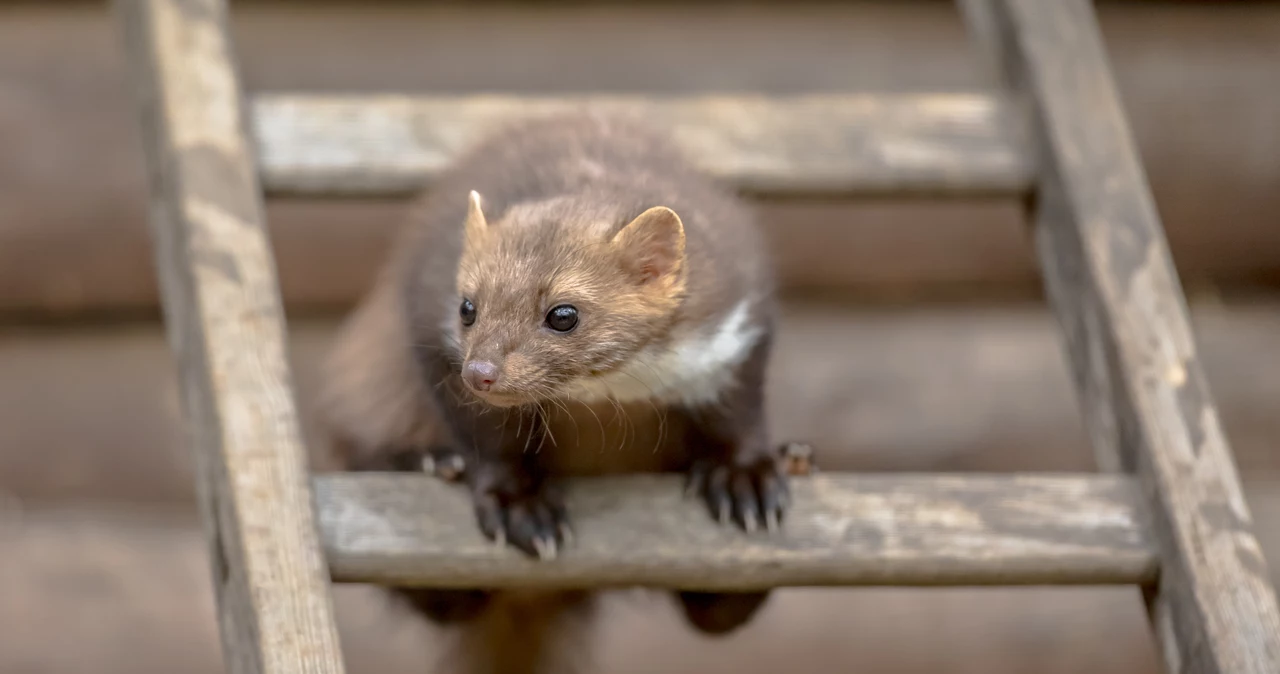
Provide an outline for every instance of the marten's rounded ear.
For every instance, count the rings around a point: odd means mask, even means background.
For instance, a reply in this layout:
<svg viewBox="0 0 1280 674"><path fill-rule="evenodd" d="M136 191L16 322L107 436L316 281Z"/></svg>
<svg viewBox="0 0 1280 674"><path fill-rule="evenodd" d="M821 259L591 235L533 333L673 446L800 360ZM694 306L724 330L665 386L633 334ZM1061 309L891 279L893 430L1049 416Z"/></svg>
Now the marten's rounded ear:
<svg viewBox="0 0 1280 674"><path fill-rule="evenodd" d="M682 270L685 251L685 234L682 219L671 209L664 206L655 206L640 214L614 236L611 244L619 252L624 268L633 275L638 283L646 284L659 279L672 277Z"/></svg>
<svg viewBox="0 0 1280 674"><path fill-rule="evenodd" d="M480 194L473 189L469 194L468 211L465 224L465 229L467 237L469 238L483 234L488 228L487 222L483 213Z"/></svg>

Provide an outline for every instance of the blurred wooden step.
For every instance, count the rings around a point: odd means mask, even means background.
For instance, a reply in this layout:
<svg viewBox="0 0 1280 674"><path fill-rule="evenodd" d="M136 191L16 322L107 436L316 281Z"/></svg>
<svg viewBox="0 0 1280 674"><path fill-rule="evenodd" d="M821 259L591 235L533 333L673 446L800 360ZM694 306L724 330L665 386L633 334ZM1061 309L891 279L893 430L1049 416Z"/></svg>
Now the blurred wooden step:
<svg viewBox="0 0 1280 674"><path fill-rule="evenodd" d="M1093 467L1052 318L1042 307L936 308L887 312L850 310L826 304L787 303L778 342L769 404L779 437L803 438L817 445L829 470L876 471L1088 471ZM190 507L193 485L190 457L180 429L176 368L158 323L61 330L11 328L0 332L0 489L34 501L58 500L175 503ZM1243 475L1248 479L1268 470L1280 476L1280 422L1272 402L1280 398L1280 304L1234 307L1193 305L1200 349ZM291 320L289 349L310 448L319 455L320 439L312 427L310 408L320 354L333 333L333 320Z"/></svg>
<svg viewBox="0 0 1280 674"><path fill-rule="evenodd" d="M685 497L679 475L581 479L569 485L566 504L575 525L574 541L552 564L533 561L512 548L499 548L479 534L468 493L430 477L400 474L320 476L313 481L322 541L333 577L341 581L443 587L569 586L584 587L642 585L713 590L747 590L784 586L893 585L1022 585L1145 584L1154 580L1158 570L1154 547L1140 521L1134 487L1127 478L1100 476L822 475L792 479L793 508L781 532L748 534L713 522L699 499Z"/></svg>
<svg viewBox="0 0 1280 674"><path fill-rule="evenodd" d="M955 8L948 3L735 4L604 3L585 11L575 3L487 4L481 13L458 3L313 3L302 13L289 3L252 2L231 13L247 85L258 91L358 92L407 91L434 93L630 91L660 95L728 89L769 93L907 90L967 91L982 86L973 49ZM0 120L0 314L96 313L122 310L155 312L157 304L140 149L110 15L94 3L9 3L0 22L0 53L5 87ZM1255 84L1272 80L1280 36L1280 3L1232 3L1230 12L1211 3L1103 3L1097 7L1183 281L1274 284L1280 277L1280 233L1272 215L1280 210L1280 90ZM770 202L762 208L784 283L880 297L938 293L1037 292L1037 268L1017 208L1003 201L878 201ZM375 272L385 245L403 215L402 201L319 203L279 198L267 207L285 298L292 316L304 308L349 306ZM639 58L605 45L624 44L639 33L662 47Z"/></svg>
<svg viewBox="0 0 1280 674"><path fill-rule="evenodd" d="M259 94L251 103L262 179L267 190L279 194L374 196L402 195L418 188L447 165L456 154L504 119L583 107L632 112L672 133L692 159L712 174L748 193L796 195L861 194L1016 194L1029 188L1032 162L1027 150L1022 115L1008 102L986 94L948 93L944 94L829 94L785 97L725 96L652 97L600 96L565 98L521 96L334 96Z"/></svg>
<svg viewBox="0 0 1280 674"><path fill-rule="evenodd" d="M1157 674L1144 616L1130 588L1025 588L831 589L783 589L739 635L709 641L684 626L673 605L662 596L624 591L606 596L597 627L585 645L597 654L600 674L767 674L791 667L799 671L824 671L851 658L867 671L903 674L1019 674L1033 670L1039 674ZM19 674L216 674L223 672L204 537L194 516L175 517L152 510L125 510L84 503L82 507L29 510L16 526L0 527L0 544L6 555L0 570L0 672ZM373 588L345 583L333 588L345 655L354 671L388 674L433 673L436 655L449 644L446 635L399 611Z"/></svg>

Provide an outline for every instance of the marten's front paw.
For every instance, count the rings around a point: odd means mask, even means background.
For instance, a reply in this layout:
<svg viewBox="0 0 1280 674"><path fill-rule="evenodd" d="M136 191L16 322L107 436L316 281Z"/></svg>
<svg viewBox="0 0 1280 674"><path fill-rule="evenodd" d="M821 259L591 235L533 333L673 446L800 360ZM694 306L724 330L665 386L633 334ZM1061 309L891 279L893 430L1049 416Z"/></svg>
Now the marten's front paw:
<svg viewBox="0 0 1280 674"><path fill-rule="evenodd" d="M815 459L815 450L811 445L801 442L787 442L779 446L778 451L785 467L786 474L793 476L810 476L818 471Z"/></svg>
<svg viewBox="0 0 1280 674"><path fill-rule="evenodd" d="M689 472L687 487L688 493L701 495L712 515L722 524L728 524L731 518L748 532L753 532L762 526L771 532L778 529L790 499L786 475L781 470L776 456L766 455L745 464L715 461L705 461L695 464Z"/></svg>
<svg viewBox="0 0 1280 674"><path fill-rule="evenodd" d="M437 477L447 482L461 482L466 476L466 462L463 456L459 451L452 447L432 447L421 456L420 467L424 473Z"/></svg>
<svg viewBox="0 0 1280 674"><path fill-rule="evenodd" d="M473 499L480 528L486 537L500 544L510 543L527 554L543 559L552 559L571 537L571 530L565 509L559 495L547 488L524 485L514 479L498 479L487 485L477 485L473 490Z"/></svg>

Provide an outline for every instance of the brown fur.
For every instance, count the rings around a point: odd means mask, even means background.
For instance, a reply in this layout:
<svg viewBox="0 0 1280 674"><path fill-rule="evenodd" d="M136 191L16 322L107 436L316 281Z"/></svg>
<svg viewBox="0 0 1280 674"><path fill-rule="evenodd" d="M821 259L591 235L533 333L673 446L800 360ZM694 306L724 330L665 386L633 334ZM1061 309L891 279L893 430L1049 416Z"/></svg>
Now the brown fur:
<svg viewBox="0 0 1280 674"><path fill-rule="evenodd" d="M416 470L414 458L435 447L448 447L465 454L482 530L502 535L486 517L533 518L545 512L542 475L688 470L701 458L726 466L709 483L774 479L762 406L763 375L773 321L773 279L751 214L730 194L693 169L665 138L632 120L581 113L523 122L498 131L458 160L421 201L375 287L343 326L326 364L321 404L337 459L348 470ZM764 336L737 370L722 399L696 410L655 403L578 402L559 394L572 380L604 374L629 362L644 349L661 348L718 322L744 299L750 300L750 323L764 327ZM591 606L590 595L580 593L403 591L400 596L437 621L462 623L461 658L470 673L509 674L546 671L559 657L547 647ZM724 632L746 621L765 595L757 593L722 602L723 595L681 594L689 620L708 632ZM458 374L463 363L477 358L496 363L502 373L489 392L469 391ZM580 324L569 333L554 333L542 324L548 309L561 302L577 306ZM478 308L474 325L460 325L458 308L465 297ZM479 196L478 208L467 197L474 190Z"/></svg>
<svg viewBox="0 0 1280 674"><path fill-rule="evenodd" d="M641 214L619 232L611 224L617 214L582 212L571 196L511 209L495 224L477 224L468 229L457 273L458 301L467 298L478 308L475 324L464 327L456 345L464 361L475 359L498 363L502 375L493 389L481 396L490 404L521 403L557 396L562 385L596 371L603 371L628 360L638 349L664 335L678 318L676 312L684 297L684 232L677 217ZM543 328L546 311L564 303L577 308L581 322L570 332L562 335ZM473 219L484 221L478 212Z"/></svg>

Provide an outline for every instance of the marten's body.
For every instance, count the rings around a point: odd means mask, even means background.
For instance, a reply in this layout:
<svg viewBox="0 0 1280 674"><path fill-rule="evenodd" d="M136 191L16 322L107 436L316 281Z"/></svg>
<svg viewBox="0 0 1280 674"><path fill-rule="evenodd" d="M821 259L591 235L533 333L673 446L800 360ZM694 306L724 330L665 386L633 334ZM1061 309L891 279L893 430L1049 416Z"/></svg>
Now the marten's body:
<svg viewBox="0 0 1280 674"><path fill-rule="evenodd" d="M460 461L475 500L478 526L488 537L542 558L554 557L570 540L573 512L564 512L553 483L555 476L680 470L689 473L713 516L752 531L777 528L788 496L763 410L764 381L776 311L770 266L751 213L733 196L693 169L665 138L634 122L582 113L530 121L507 127L466 154L432 186L374 289L344 326L327 364L322 410L343 467L350 470L416 470ZM411 590L399 593L435 621L462 625L468 648L460 654L470 672L539 672L567 663L552 641L564 618L591 603L587 593L476 591ZM703 632L724 633L748 621L766 594L678 593L686 615Z"/></svg>

